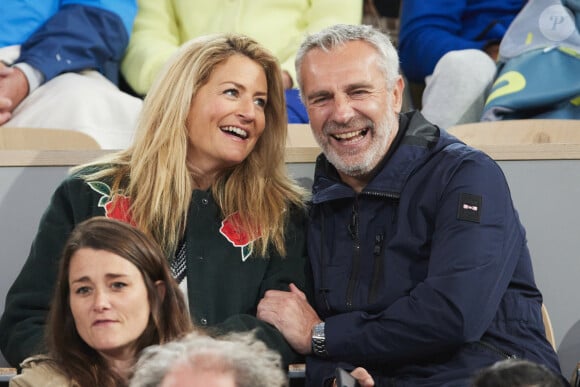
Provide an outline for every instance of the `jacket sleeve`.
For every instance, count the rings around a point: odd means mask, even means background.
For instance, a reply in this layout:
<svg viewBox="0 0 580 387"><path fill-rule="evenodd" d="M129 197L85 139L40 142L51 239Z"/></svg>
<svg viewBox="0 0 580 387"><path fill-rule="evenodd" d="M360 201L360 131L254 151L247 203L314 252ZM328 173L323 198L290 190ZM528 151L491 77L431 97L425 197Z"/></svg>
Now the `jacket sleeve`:
<svg viewBox="0 0 580 387"><path fill-rule="evenodd" d="M83 183L79 180L68 180L57 189L52 198L49 206L42 217L27 260L7 294L4 313L0 321L0 348L7 361L16 367L26 358L33 354L41 353L44 349L43 338L45 323L57 275L59 259L66 240L75 224L82 220L76 210L71 198L80 196L78 186Z"/></svg>
<svg viewBox="0 0 580 387"><path fill-rule="evenodd" d="M419 0L417 1L404 1L401 5L402 9L399 42L399 49L402 71L412 81L423 82L425 77L433 73L434 68L439 59L449 51L474 48L481 49L486 42L466 39L461 36L462 23L461 19L467 4L467 0Z"/></svg>
<svg viewBox="0 0 580 387"><path fill-rule="evenodd" d="M12 387L24 387L47 386L61 386L63 387L71 385L70 381L61 373L51 365L52 363L49 358L41 355L41 356L26 359L22 366L21 373L11 379L9 385Z"/></svg>
<svg viewBox="0 0 580 387"><path fill-rule="evenodd" d="M506 180L498 165L486 156L478 152L471 152L474 156L469 156L460 163L454 163L454 167L442 168L439 186L431 188L437 197L429 258L426 278L409 291L408 295L395 300L385 310L373 314L361 311L341 314L326 319L327 348L330 355L347 361L357 358L392 363L413 361L448 351L454 351L466 343L480 340L498 311L498 307L509 285L521 256L526 252L524 231L513 206ZM479 222L458 219L459 198L462 192L481 196L480 215Z"/></svg>
<svg viewBox="0 0 580 387"><path fill-rule="evenodd" d="M17 62L25 62L39 70L47 81L62 73L69 72L77 72L87 69L94 69L102 73L116 84L118 78L119 64L127 46L134 16L136 12L136 5L134 0L116 0L114 1L63 1L64 5L42 26L29 37L21 46L21 54ZM95 2L95 6L89 5Z"/></svg>
<svg viewBox="0 0 580 387"><path fill-rule="evenodd" d="M121 64L121 71L131 88L138 94L143 95L147 93L159 71L180 46L182 42L174 9L170 0L139 0L139 10L136 17L132 36L129 42L126 54Z"/></svg>
<svg viewBox="0 0 580 387"><path fill-rule="evenodd" d="M305 16L305 19L301 33L297 35L297 40L294 42L293 47L287 58L280 58L281 62L281 67L290 74L294 82L293 87L297 88L296 79L295 58L302 41L306 35L317 32L326 27L336 24L361 24L362 20L363 4L362 0L315 0L310 2L308 11Z"/></svg>

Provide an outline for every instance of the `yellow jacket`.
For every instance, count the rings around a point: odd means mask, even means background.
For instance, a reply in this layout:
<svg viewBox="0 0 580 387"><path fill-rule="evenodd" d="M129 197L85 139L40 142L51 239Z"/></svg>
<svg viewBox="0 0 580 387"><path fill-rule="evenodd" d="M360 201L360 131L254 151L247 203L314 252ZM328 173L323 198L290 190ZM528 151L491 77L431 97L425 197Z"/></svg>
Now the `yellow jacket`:
<svg viewBox="0 0 580 387"><path fill-rule="evenodd" d="M147 93L154 79L164 64L182 43L201 35L224 32L236 32L248 35L269 49L281 63L282 69L288 71L295 83L294 58L299 46L306 34L317 31L327 26L339 23L350 24L360 24L362 19L363 0L172 0L139 0L137 14L128 48L122 63L122 72L129 85L138 93L143 95Z"/></svg>

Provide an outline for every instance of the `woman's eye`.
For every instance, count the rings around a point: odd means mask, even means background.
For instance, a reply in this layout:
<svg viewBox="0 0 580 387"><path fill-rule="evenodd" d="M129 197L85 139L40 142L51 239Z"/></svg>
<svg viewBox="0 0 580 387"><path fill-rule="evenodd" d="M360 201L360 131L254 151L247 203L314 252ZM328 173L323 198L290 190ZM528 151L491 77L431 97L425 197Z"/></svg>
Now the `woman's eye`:
<svg viewBox="0 0 580 387"><path fill-rule="evenodd" d="M265 107L267 102L264 98L257 98L254 103L258 106L263 107Z"/></svg>
<svg viewBox="0 0 580 387"><path fill-rule="evenodd" d="M238 90L234 89L228 89L224 91L224 94L234 97L237 97L239 94Z"/></svg>
<svg viewBox="0 0 580 387"><path fill-rule="evenodd" d="M74 292L75 294L84 295L89 293L91 289L90 288L90 287L85 286L77 288Z"/></svg>
<svg viewBox="0 0 580 387"><path fill-rule="evenodd" d="M115 282L110 286L114 289L119 290L127 286L127 284L122 282Z"/></svg>

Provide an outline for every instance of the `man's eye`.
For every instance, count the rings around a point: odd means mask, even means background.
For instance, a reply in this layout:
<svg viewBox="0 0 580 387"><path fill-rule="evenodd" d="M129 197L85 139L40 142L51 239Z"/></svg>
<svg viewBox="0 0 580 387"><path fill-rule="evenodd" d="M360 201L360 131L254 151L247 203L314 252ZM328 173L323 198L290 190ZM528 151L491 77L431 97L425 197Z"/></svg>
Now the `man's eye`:
<svg viewBox="0 0 580 387"><path fill-rule="evenodd" d="M239 94L238 90L234 89L228 89L224 91L224 94L235 97L237 97Z"/></svg>
<svg viewBox="0 0 580 387"><path fill-rule="evenodd" d="M368 91L366 90L361 89L359 90L354 90L351 94L355 96L360 95L364 95L368 94Z"/></svg>
<svg viewBox="0 0 580 387"><path fill-rule="evenodd" d="M318 97L311 100L312 105L313 104L319 104L325 102L327 99L327 97Z"/></svg>

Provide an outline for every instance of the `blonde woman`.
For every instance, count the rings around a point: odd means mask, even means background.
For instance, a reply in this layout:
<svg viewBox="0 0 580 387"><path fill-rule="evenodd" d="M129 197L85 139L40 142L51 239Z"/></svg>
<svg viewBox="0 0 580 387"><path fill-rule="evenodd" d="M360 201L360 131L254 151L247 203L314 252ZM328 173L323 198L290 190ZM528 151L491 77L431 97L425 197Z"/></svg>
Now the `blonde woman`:
<svg viewBox="0 0 580 387"><path fill-rule="evenodd" d="M294 361L294 353L277 330L255 318L257 304L267 289L287 289L289 282L305 288L305 261L303 192L285 173L284 152L287 130L281 70L275 57L252 39L235 33L201 37L184 46L168 64L145 99L137 136L132 146L103 160L76 169L56 191L42 219L28 259L8 294L5 312L0 323L0 348L9 362L16 366L28 355L40 351L43 326L48 310L50 294L55 282L58 257L68 235L76 224L88 218L103 215L134 224L161 245L189 304L190 313L195 324L205 327L220 327L219 331L242 330L261 327L257 335L282 354L285 362Z"/></svg>

